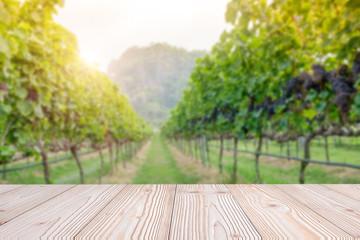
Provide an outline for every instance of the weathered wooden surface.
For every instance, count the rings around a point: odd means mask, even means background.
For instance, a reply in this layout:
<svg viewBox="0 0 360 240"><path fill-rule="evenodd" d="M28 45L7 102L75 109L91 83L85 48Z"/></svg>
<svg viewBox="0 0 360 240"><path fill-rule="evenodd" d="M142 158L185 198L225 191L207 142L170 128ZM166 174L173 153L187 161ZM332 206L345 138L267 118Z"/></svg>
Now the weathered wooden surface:
<svg viewBox="0 0 360 240"><path fill-rule="evenodd" d="M0 186L0 239L336 239L353 239L360 238L360 185L4 185Z"/></svg>

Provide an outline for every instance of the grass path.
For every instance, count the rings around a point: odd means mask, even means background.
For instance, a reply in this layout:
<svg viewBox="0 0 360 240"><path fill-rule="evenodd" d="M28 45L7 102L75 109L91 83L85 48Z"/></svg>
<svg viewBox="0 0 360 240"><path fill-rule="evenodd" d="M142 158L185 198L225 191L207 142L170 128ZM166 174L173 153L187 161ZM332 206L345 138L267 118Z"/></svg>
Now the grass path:
<svg viewBox="0 0 360 240"><path fill-rule="evenodd" d="M133 183L138 184L184 184L186 183L191 184L199 182L199 177L192 174L186 174L178 167L176 162L167 145L164 138L158 134L152 136L150 149L147 155L146 161L141 168L137 171L133 180Z"/></svg>
<svg viewBox="0 0 360 240"><path fill-rule="evenodd" d="M202 165L201 161L189 156L178 150L175 146L168 144L168 146L178 165L184 172L190 173L195 176L199 178L198 184L214 184L229 183L230 179L230 175L226 173L220 174L218 168L214 167L209 168L209 166L205 167Z"/></svg>
<svg viewBox="0 0 360 240"><path fill-rule="evenodd" d="M126 166L125 169L122 163L121 163L117 165L116 170L113 174L109 174L104 177L102 181L102 183L109 184L131 184L137 171L141 168L146 160L147 155L149 151L150 143L151 142L147 142L132 159L130 159L126 162Z"/></svg>

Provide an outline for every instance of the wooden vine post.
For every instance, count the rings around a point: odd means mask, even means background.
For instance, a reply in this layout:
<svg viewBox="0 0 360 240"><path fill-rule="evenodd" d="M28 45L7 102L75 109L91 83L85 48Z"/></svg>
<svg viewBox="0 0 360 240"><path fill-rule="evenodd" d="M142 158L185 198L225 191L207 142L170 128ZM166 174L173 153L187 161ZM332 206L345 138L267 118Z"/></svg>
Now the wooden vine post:
<svg viewBox="0 0 360 240"><path fill-rule="evenodd" d="M219 161L219 172L222 173L223 173L223 164L222 160L223 156L224 140L224 139L223 135L220 135L220 146Z"/></svg>
<svg viewBox="0 0 360 240"><path fill-rule="evenodd" d="M204 135L201 135L201 157L203 166L206 167L206 145L205 147L206 143L205 142L206 140Z"/></svg>
<svg viewBox="0 0 360 240"><path fill-rule="evenodd" d="M85 180L84 179L84 172L80 159L78 155L78 148L77 144L73 144L70 146L70 150L77 164L79 171L80 179L80 183L83 184L84 184Z"/></svg>
<svg viewBox="0 0 360 240"><path fill-rule="evenodd" d="M234 156L233 169L232 181L234 184L237 183L237 155L238 138L236 137L234 137L234 147L233 152Z"/></svg>
<svg viewBox="0 0 360 240"><path fill-rule="evenodd" d="M262 180L259 168L259 160L262 149L263 137L263 136L261 133L260 136L258 140L258 144L255 156L255 166L257 177L257 183L260 184L262 183Z"/></svg>

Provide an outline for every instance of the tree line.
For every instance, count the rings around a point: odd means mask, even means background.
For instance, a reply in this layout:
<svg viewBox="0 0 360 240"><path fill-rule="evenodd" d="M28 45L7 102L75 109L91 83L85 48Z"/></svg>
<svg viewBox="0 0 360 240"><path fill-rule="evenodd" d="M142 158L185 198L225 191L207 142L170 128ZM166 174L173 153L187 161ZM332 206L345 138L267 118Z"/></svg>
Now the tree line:
<svg viewBox="0 0 360 240"><path fill-rule="evenodd" d="M4 168L13 158L15 154L22 154L26 156L31 156L42 161L46 183L51 183L48 161L48 151L70 151L78 165L81 183L84 183L84 175L78 152L82 147L91 147L100 151L106 145L109 149L111 162L113 167L113 149L118 150L121 145L144 141L152 132L151 126L138 116L128 102L127 98L119 92L118 86L109 80L106 74L96 68L83 62L79 57L79 52L76 37L64 27L54 22L53 17L59 7L63 6L63 0L29 0L22 2L15 0L0 0L0 7L0 123L0 161Z"/></svg>
<svg viewBox="0 0 360 240"><path fill-rule="evenodd" d="M355 137L360 135L360 93L359 89L360 57L360 6L358 1L350 0L346 1L328 0L301 1L231 0L227 7L226 20L234 27L229 31L224 32L209 54L199 60L193 71L189 87L167 121L162 127L162 132L170 138L192 140L205 135L209 139L216 138L222 140L232 138L236 150L239 139L257 139L257 153L261 152L265 138L283 143L297 141L300 137L304 139L304 158L311 160L310 145L311 141L318 137L341 136ZM309 162L300 162L299 183L305 183L304 173ZM259 154L255 154L255 166L258 177L258 182L262 182L259 166ZM237 155L234 151L233 182L237 180Z"/></svg>

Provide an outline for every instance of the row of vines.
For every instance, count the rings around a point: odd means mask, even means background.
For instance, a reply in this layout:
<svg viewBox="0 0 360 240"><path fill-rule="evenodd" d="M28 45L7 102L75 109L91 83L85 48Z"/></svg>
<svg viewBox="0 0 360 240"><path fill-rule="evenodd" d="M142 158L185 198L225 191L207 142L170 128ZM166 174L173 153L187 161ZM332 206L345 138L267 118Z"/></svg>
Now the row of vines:
<svg viewBox="0 0 360 240"><path fill-rule="evenodd" d="M25 1L9 0L0 0L0 162L3 168L14 159L15 155L21 154L28 157L34 157L43 163L46 182L51 183L48 161L48 152L70 151L78 165L81 183L84 183L84 175L78 151L86 146L101 151L106 145L109 149L113 167L113 148L118 150L121 145L144 141L152 132L152 128L137 115L128 102L127 98L119 92L117 85L111 82L106 74L80 60L76 37L62 26L54 22L53 16L63 4L63 0L29 0Z"/></svg>
<svg viewBox="0 0 360 240"><path fill-rule="evenodd" d="M198 60L191 76L191 80L182 99L162 128L163 134L176 141L200 139L203 135L208 139L220 139L221 143L226 139L234 139L233 182L237 180L237 145L239 139L253 139L258 143L254 161L259 183L263 182L259 168L259 160L265 139L276 141L282 144L297 141L301 138L304 142L304 160L311 160L310 142L319 137L326 139L331 136L339 136L356 137L360 135L360 2L355 0L310 0L306 1L290 0L233 0L227 6L226 19L234 28L223 33L219 41L206 56ZM300 164L299 183L305 183L304 172L309 163L303 160Z"/></svg>

